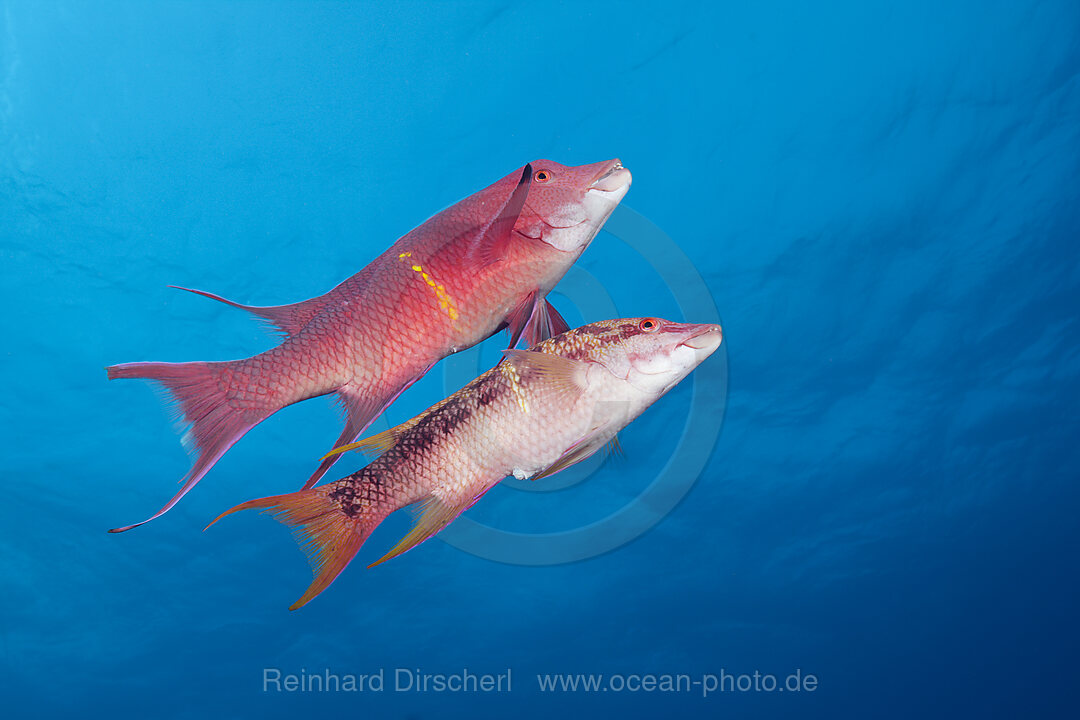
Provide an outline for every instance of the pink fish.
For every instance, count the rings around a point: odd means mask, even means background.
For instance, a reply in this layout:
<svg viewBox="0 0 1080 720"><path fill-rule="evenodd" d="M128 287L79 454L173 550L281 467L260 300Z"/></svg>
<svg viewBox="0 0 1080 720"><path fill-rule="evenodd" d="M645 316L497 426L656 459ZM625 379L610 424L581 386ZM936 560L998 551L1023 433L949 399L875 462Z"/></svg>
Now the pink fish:
<svg viewBox="0 0 1080 720"><path fill-rule="evenodd" d="M355 439L406 389L443 357L476 344L504 328L511 330L510 348L524 335L530 344L567 329L565 322L546 300L546 295L582 253L630 187L631 175L617 159L573 168L539 159L430 218L361 270L324 295L294 304L264 307L242 305L203 291L191 291L258 315L279 327L286 337L279 346L247 359L218 362L138 362L107 367L108 378L141 378L156 381L172 394L186 431L182 440L195 459L177 494L148 520L109 531L121 532L153 520L171 509L246 432L281 408L312 397L335 393L346 411L346 424L334 447ZM304 486L312 487L337 460L337 456L325 458Z"/></svg>
<svg viewBox="0 0 1080 720"><path fill-rule="evenodd" d="M533 480L552 475L593 455L634 419L712 354L723 341L720 325L676 323L656 318L635 318L592 323L541 342L528 350L508 350L507 360L408 422L364 441L336 449L334 453L360 446L378 456L369 465L344 478L312 489L249 501L230 509L214 520L244 509L259 508L292 527L308 553L316 576L309 588L291 609L304 605L330 585L383 520L398 509L415 504L419 511L414 528L376 564L401 554L439 532L503 478L510 475Z"/></svg>

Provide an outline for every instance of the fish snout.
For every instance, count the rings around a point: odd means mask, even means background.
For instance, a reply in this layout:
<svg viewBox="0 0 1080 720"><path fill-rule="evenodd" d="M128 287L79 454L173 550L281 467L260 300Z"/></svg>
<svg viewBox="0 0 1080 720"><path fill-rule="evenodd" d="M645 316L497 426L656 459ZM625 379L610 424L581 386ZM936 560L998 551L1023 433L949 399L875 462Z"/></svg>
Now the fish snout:
<svg viewBox="0 0 1080 720"><path fill-rule="evenodd" d="M687 338L683 340L680 344L696 350L704 350L710 352L714 351L722 343L722 329L720 325L716 324L701 324L695 326Z"/></svg>
<svg viewBox="0 0 1080 720"><path fill-rule="evenodd" d="M616 158L603 164L599 172L588 188L607 192L613 192L627 188L633 179L630 171L623 166L620 160Z"/></svg>

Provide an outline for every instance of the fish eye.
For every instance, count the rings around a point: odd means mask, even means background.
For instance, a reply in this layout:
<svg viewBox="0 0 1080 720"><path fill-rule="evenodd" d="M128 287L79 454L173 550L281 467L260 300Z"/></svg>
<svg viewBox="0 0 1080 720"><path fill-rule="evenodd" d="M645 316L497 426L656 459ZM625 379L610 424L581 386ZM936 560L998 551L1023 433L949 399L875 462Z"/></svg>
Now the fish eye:
<svg viewBox="0 0 1080 720"><path fill-rule="evenodd" d="M659 328L659 321L654 318L644 318L639 323L639 329L644 332L652 332Z"/></svg>
<svg viewBox="0 0 1080 720"><path fill-rule="evenodd" d="M544 183L548 182L553 178L553 174L548 170L542 169L535 172L534 176L534 180L539 183Z"/></svg>

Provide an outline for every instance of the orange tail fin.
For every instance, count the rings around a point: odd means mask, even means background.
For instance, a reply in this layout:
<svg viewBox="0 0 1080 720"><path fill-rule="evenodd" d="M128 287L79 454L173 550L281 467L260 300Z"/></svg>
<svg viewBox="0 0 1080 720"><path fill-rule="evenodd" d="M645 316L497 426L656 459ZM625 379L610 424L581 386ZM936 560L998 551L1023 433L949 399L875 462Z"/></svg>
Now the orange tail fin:
<svg viewBox="0 0 1080 720"><path fill-rule="evenodd" d="M295 537L305 551L314 574L314 580L307 590L289 609L295 610L303 606L327 588L347 566L370 535L385 516L376 517L361 515L351 517L344 512L339 504L329 497L334 483L312 489L248 501L222 513L209 524L208 528L223 517L244 509L260 509L291 528Z"/></svg>

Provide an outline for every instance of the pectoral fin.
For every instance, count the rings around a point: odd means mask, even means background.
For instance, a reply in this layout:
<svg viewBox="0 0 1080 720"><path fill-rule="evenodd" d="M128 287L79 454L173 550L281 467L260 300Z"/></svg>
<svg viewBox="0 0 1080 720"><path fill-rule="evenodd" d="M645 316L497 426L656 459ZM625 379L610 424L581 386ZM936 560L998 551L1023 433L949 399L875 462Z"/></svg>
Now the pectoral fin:
<svg viewBox="0 0 1080 720"><path fill-rule="evenodd" d="M539 376L556 388L567 392L576 397L583 393L587 385L588 364L556 355L530 350L507 349L502 352L506 361L512 363L516 371L523 377L534 374Z"/></svg>
<svg viewBox="0 0 1080 720"><path fill-rule="evenodd" d="M475 244L470 251L470 256L479 261L480 266L487 266L502 259L505 255L511 239L513 231L525 203L532 182L532 166L528 163L524 168L517 184L505 203L491 221L481 228L476 237Z"/></svg>

